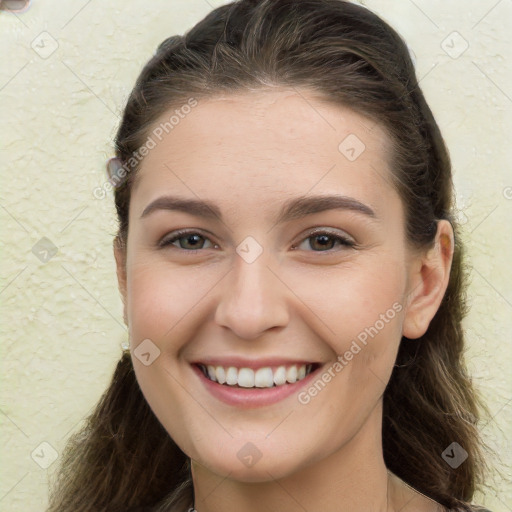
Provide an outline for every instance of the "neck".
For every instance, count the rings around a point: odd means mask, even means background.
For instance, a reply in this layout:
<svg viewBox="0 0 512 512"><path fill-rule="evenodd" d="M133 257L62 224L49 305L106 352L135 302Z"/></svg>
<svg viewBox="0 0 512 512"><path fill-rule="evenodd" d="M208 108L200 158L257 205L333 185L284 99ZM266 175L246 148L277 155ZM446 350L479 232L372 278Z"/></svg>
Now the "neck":
<svg viewBox="0 0 512 512"><path fill-rule="evenodd" d="M365 510L376 512L395 512L409 510L405 505L413 500L418 510L436 510L417 499L420 495L406 486L396 477L388 472L383 459L381 434L382 416L382 407L381 402L374 410L359 431L346 443L330 455L284 477L274 480L269 472L269 480L264 482L244 482L231 479L214 473L204 466L192 460L192 470L195 510L199 512L260 512L264 510L278 510L282 512L295 512L299 510L330 512L358 512Z"/></svg>

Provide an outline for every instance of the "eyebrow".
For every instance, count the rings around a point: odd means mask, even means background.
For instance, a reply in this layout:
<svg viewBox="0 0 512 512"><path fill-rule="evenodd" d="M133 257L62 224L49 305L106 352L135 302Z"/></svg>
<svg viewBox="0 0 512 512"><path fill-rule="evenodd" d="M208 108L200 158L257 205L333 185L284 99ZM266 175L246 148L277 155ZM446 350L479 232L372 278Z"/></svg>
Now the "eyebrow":
<svg viewBox="0 0 512 512"><path fill-rule="evenodd" d="M354 198L340 195L322 195L318 196L304 196L287 200L282 206L274 222L275 224L279 224L304 217L305 216L329 210L347 210L363 214L371 218L377 218L375 212L368 206ZM146 217L154 211L162 210L179 211L203 218L212 219L216 218L223 221L221 210L216 204L210 201L184 198L173 196L162 196L147 205L140 217L141 219Z"/></svg>

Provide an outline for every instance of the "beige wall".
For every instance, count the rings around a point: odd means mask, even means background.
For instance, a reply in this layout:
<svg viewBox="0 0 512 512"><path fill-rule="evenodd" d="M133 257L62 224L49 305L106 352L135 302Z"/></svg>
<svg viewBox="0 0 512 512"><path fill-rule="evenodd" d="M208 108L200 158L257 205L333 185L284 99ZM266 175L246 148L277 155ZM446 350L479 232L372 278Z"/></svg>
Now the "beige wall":
<svg viewBox="0 0 512 512"><path fill-rule="evenodd" d="M13 512L42 511L47 499L47 473L54 471L59 461L52 463L53 450L60 454L69 434L76 430L107 385L126 335L114 271L111 243L116 226L111 193L102 199L94 190L105 182L104 163L112 153L112 142L123 102L144 62L152 55L158 43L170 35L183 32L221 2L211 0L81 1L34 0L31 9L20 15L0 13L0 43L2 58L0 81L2 176L0 212L3 231L0 291L2 322L2 380L0 414L3 458L0 482L0 509ZM511 137L512 88L510 39L512 2L492 0L366 0L365 5L379 13L401 32L414 52L423 89L446 138L453 159L458 199L472 270L470 294L471 313L467 319L469 365L494 417L483 429L488 442L500 452L502 476L489 483L497 489L476 498L495 512L512 511L512 487L501 478L512 481L510 443L512 437L511 334L512 330L511 213L512 206Z"/></svg>

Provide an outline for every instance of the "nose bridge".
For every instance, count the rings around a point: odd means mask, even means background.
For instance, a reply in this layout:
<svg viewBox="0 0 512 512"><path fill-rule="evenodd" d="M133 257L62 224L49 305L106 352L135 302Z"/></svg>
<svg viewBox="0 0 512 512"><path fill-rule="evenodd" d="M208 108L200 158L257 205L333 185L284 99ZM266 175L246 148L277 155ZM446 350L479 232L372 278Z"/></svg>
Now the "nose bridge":
<svg viewBox="0 0 512 512"><path fill-rule="evenodd" d="M217 324L231 329L240 338L253 339L259 337L264 331L273 327L286 325L288 318L285 293L283 285L269 268L269 253L263 251L255 257L255 246L240 244L235 255L233 266L225 282L216 310L215 319Z"/></svg>

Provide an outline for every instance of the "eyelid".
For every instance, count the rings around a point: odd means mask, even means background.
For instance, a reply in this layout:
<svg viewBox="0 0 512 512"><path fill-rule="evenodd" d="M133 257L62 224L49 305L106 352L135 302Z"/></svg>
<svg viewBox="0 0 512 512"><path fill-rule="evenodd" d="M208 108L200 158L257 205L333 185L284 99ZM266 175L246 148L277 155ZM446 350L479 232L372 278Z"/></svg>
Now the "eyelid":
<svg viewBox="0 0 512 512"><path fill-rule="evenodd" d="M336 229L337 228L321 227L320 226L315 228L310 228L304 232L299 240L301 241L307 238L316 234L328 234L334 237L339 237L356 244L356 240L351 236L347 233L345 231Z"/></svg>

